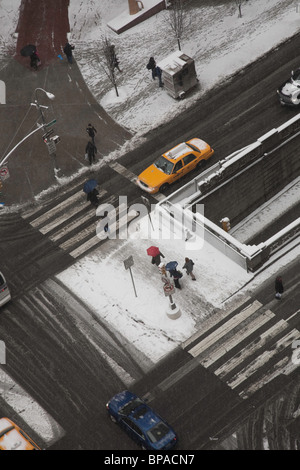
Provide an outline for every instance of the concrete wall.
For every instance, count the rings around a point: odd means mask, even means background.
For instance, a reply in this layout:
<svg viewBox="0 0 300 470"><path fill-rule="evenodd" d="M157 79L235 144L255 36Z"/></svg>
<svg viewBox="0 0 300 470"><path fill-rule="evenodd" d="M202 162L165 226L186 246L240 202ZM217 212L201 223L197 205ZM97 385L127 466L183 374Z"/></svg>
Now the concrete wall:
<svg viewBox="0 0 300 470"><path fill-rule="evenodd" d="M245 168L240 170L227 180L226 175L226 170L218 182L218 184L201 187L202 196L197 202L205 204L205 216L218 225L222 217L229 217L232 226L240 221L283 188L290 182L300 175L300 136L297 136L278 147L274 150L264 154Z"/></svg>

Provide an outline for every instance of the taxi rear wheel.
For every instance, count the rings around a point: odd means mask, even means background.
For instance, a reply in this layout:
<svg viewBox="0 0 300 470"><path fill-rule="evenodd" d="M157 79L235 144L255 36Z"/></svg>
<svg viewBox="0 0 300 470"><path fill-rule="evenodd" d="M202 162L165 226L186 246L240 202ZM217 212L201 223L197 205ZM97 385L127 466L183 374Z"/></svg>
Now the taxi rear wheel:
<svg viewBox="0 0 300 470"><path fill-rule="evenodd" d="M160 187L160 191L165 191L169 188L169 184L166 183L164 184Z"/></svg>
<svg viewBox="0 0 300 470"><path fill-rule="evenodd" d="M198 164L197 163L197 168L200 169L204 169L204 168L206 165L207 161L205 160L200 160Z"/></svg>

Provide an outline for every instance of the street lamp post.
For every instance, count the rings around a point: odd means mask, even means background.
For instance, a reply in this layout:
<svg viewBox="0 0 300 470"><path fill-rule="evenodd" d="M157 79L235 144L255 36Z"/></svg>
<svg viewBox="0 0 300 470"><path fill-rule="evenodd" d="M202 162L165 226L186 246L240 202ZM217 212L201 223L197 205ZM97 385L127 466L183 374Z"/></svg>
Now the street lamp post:
<svg viewBox="0 0 300 470"><path fill-rule="evenodd" d="M37 92L38 90L42 91L46 94L49 99L53 100L55 97L55 95L41 88L36 88L34 93L35 95L35 103L30 103L35 106L36 106L39 111L40 112L43 124L41 125L37 124L38 127L25 136L21 141L17 143L11 151L4 157L0 160L0 167L5 163L16 148L34 133L41 129L45 129L46 125L43 113L41 108L48 108L47 106L43 106L38 103L37 96Z"/></svg>
<svg viewBox="0 0 300 470"><path fill-rule="evenodd" d="M45 90L41 88L36 88L34 92L35 100L35 102L31 104L36 106L40 113L43 125L45 124L45 119L42 111L42 107L43 108L49 109L48 108L47 106L40 105L37 98L37 91L42 91L46 94L49 99L53 100L55 97L55 95L50 92L48 92Z"/></svg>

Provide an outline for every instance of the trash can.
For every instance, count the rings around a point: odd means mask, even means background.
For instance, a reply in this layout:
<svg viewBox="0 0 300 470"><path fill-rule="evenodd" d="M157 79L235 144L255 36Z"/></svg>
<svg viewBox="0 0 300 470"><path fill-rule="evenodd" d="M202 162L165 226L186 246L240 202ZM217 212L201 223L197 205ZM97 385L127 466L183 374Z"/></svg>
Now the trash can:
<svg viewBox="0 0 300 470"><path fill-rule="evenodd" d="M197 85L198 81L196 73L194 60L182 51L176 51L158 63L158 67L163 71L163 77L162 75L165 90L175 99L182 99L188 91Z"/></svg>

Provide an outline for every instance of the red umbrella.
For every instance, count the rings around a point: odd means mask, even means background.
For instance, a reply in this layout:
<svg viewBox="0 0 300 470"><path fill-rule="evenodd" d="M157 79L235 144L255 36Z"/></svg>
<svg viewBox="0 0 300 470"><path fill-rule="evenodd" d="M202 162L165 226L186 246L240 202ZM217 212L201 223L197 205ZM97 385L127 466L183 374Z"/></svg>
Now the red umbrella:
<svg viewBox="0 0 300 470"><path fill-rule="evenodd" d="M155 246L152 246L147 249L147 253L148 255L153 257L157 256L160 252L159 248Z"/></svg>

